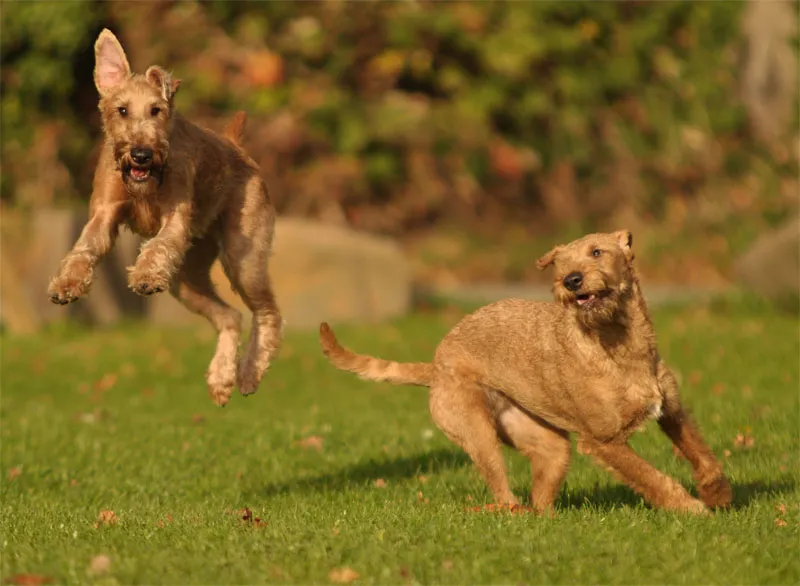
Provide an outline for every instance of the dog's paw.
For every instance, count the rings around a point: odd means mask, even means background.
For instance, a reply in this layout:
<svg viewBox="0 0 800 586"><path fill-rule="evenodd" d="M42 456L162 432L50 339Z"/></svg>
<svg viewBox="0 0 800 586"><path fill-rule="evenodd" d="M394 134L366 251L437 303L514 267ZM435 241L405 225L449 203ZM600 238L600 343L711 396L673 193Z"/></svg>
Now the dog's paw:
<svg viewBox="0 0 800 586"><path fill-rule="evenodd" d="M712 513L707 506L702 502L696 499L691 498L678 509L684 512L695 515L708 515Z"/></svg>
<svg viewBox="0 0 800 586"><path fill-rule="evenodd" d="M232 394L232 387L214 386L209 385L208 389L211 400L219 407L224 407L229 401Z"/></svg>
<svg viewBox="0 0 800 586"><path fill-rule="evenodd" d="M65 305L77 300L88 292L91 281L91 271L84 272L72 272L67 275L61 275L53 279L48 288L48 295L52 303L61 305Z"/></svg>
<svg viewBox="0 0 800 586"><path fill-rule="evenodd" d="M254 368L248 368L248 364L244 363L240 367L237 385L240 393L245 396L251 395L257 391L261 380L261 377L257 375Z"/></svg>
<svg viewBox="0 0 800 586"><path fill-rule="evenodd" d="M708 506L712 508L725 508L730 505L733 497L731 488L727 480L724 475L721 474L703 483L698 483L697 488L698 493L702 501Z"/></svg>
<svg viewBox="0 0 800 586"><path fill-rule="evenodd" d="M147 296L165 291L169 288L169 275L163 272L148 270L141 270L137 266L130 271L128 281L129 288L136 293L143 296Z"/></svg>
<svg viewBox="0 0 800 586"><path fill-rule="evenodd" d="M206 374L206 378L209 391L209 395L214 403L219 406L225 406L228 402L233 392L235 384L235 375L236 377L235 363L233 369L227 368L221 368L213 363Z"/></svg>

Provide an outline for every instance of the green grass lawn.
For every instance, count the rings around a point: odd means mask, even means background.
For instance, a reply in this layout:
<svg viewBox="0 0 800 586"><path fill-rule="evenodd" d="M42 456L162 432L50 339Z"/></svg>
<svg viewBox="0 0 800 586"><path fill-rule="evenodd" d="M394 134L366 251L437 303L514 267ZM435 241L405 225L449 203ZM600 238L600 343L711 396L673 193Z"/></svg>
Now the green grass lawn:
<svg viewBox="0 0 800 586"><path fill-rule="evenodd" d="M60 583L328 583L331 569L350 568L360 576L355 583L536 583L797 584L800 580L800 542L798 364L798 319L752 303L728 300L699 307L662 309L654 315L662 353L682 379L682 393L714 450L724 462L736 496L733 509L700 519L654 510L585 457L576 454L554 518L471 510L491 498L465 455L434 427L428 415L426 390L362 382L329 366L320 355L315 334L289 334L283 351L256 395L246 399L236 394L225 409L216 408L207 397L203 376L214 345L211 329L169 330L133 325L107 330L65 328L28 338L2 337L2 575L38 574ZM341 339L353 348L399 359L429 359L438 340L458 317L453 311L415 316L384 325L337 328ZM667 439L652 424L632 442L643 457L690 485L688 463L676 459ZM523 457L507 452L514 490L528 496L529 470ZM94 576L87 568L95 556L108 555L111 568ZM95 525L102 510L114 511L116 523ZM251 521L242 520L244 507L253 511Z"/></svg>

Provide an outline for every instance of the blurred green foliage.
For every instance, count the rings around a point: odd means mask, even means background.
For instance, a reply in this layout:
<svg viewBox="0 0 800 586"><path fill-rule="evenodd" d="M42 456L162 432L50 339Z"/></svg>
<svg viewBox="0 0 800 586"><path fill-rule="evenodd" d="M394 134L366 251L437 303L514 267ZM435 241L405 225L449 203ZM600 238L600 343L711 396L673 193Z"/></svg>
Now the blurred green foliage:
<svg viewBox="0 0 800 586"><path fill-rule="evenodd" d="M398 231L448 216L551 214L545 189L554 168L568 169L570 196L582 215L603 217L624 203L654 217L667 213L666 199L678 193L688 197L717 177L741 177L754 172L777 180L796 171L796 165L778 161L750 139L744 108L738 100L736 72L742 2L342 2L236 2L216 0L202 3L4 2L2 98L4 156L24 153L6 149L9 139L27 146L37 124L58 118L70 129L61 136L61 157L75 175L99 130L87 122L86 100L76 100L76 70L91 84L92 40L103 25L114 29L129 51L165 63L185 80L179 95L179 106L191 116L226 116L235 109L247 109L253 127L247 147L268 170L281 208L308 215L334 204L353 222L377 230ZM288 114L294 123L271 139L269 120ZM393 212L374 222L368 212L389 207ZM3 173L5 198L14 198L14 188ZM639 186L622 186L624 175L636 175Z"/></svg>

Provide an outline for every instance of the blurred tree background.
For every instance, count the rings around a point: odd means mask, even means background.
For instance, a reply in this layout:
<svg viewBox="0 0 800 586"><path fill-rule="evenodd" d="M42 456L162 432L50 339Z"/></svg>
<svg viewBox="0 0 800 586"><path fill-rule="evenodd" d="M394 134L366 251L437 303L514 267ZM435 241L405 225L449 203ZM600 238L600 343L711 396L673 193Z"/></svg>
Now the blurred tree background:
<svg viewBox="0 0 800 586"><path fill-rule="evenodd" d="M755 50L747 29L749 2L348 2L337 0L322 2L100 2L2 2L2 163L0 184L3 206L21 209L86 202L101 129L92 79L94 38L106 26L121 39L136 72L155 62L169 67L184 81L176 101L184 115L219 129L236 109L249 112L245 147L260 164L281 213L315 218L400 237L423 262L422 277L434 279L445 270L480 279L533 279L531 244L591 229L627 227L636 231L650 251L649 263L672 279L725 279L729 260L761 231L798 212L797 64L764 73L778 102L758 121L747 98L760 93L743 87ZM796 52L796 3L790 3L789 33L792 53Z"/></svg>

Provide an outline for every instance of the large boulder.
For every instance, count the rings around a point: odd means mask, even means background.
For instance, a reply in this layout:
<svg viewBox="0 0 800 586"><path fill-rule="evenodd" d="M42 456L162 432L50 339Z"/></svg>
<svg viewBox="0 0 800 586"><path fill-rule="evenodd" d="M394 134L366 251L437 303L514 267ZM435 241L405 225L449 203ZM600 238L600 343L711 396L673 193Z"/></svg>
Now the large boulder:
<svg viewBox="0 0 800 586"><path fill-rule="evenodd" d="M762 235L738 261L736 265L737 276L745 287L762 296L776 301L795 300L800 296L800 219L795 219L788 222L778 229Z"/></svg>
<svg viewBox="0 0 800 586"><path fill-rule="evenodd" d="M276 225L274 244L269 270L280 308L287 328L316 328L321 321L343 322L348 321L372 322L401 315L409 309L411 294L410 268L400 247L391 239L360 233L341 227L295 218L279 218ZM188 323L198 320L170 297L162 294L149 301L149 316L156 323ZM228 303L242 311L249 321L249 313L217 262L212 269L212 278L221 297Z"/></svg>

